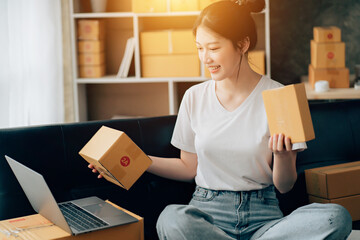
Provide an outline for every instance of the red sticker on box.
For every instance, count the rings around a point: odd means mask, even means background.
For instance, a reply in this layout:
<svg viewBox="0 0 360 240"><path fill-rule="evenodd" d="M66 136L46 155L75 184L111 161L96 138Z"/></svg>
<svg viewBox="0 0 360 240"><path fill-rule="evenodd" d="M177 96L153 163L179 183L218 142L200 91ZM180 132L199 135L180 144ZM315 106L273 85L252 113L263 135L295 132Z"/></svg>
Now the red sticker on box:
<svg viewBox="0 0 360 240"><path fill-rule="evenodd" d="M130 163L130 158L127 156L123 156L120 161L120 162L122 166L127 167Z"/></svg>
<svg viewBox="0 0 360 240"><path fill-rule="evenodd" d="M333 34L331 33L330 33L327 35L328 39L332 39L333 38Z"/></svg>
<svg viewBox="0 0 360 240"><path fill-rule="evenodd" d="M328 52L327 56L329 60L330 59L333 59L335 55L334 54L333 52Z"/></svg>

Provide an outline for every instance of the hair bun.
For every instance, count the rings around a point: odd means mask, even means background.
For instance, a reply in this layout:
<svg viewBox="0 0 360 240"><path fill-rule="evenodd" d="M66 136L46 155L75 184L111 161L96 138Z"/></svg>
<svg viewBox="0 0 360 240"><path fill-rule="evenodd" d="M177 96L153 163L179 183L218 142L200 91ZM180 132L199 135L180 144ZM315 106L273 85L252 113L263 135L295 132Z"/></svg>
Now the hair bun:
<svg viewBox="0 0 360 240"><path fill-rule="evenodd" d="M265 7L265 0L237 0L236 3L240 5L246 6L249 10L251 12L257 13L262 11Z"/></svg>

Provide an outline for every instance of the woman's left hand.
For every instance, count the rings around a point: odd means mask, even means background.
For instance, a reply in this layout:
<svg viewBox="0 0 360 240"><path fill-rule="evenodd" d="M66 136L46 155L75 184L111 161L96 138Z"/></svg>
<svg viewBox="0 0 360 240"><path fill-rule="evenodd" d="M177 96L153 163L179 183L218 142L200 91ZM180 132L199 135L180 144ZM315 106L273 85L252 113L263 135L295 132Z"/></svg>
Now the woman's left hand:
<svg viewBox="0 0 360 240"><path fill-rule="evenodd" d="M274 135L270 137L268 145L269 149L271 149L274 154L280 157L285 157L287 158L296 153L296 151L293 151L292 148L292 144L291 139L283 134L274 134Z"/></svg>

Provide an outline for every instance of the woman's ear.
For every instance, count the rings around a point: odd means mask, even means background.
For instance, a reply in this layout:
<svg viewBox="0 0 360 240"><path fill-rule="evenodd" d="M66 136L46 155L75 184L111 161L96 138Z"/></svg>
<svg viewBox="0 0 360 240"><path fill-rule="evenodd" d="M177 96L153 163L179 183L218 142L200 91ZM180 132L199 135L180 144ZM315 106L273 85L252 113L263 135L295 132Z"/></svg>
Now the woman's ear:
<svg viewBox="0 0 360 240"><path fill-rule="evenodd" d="M239 49L242 54L245 54L248 50L250 45L250 41L249 37L247 37L237 43Z"/></svg>

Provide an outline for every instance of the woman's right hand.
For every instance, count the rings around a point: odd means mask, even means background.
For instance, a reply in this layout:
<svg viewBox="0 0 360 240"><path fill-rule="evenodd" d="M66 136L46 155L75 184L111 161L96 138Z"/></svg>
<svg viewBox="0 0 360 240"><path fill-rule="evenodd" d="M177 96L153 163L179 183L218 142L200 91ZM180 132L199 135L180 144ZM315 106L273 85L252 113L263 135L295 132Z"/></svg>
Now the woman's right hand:
<svg viewBox="0 0 360 240"><path fill-rule="evenodd" d="M92 169L93 174L94 173L98 173L98 172L92 164L90 164L89 163L88 168ZM100 174L98 176L99 179L104 177Z"/></svg>

